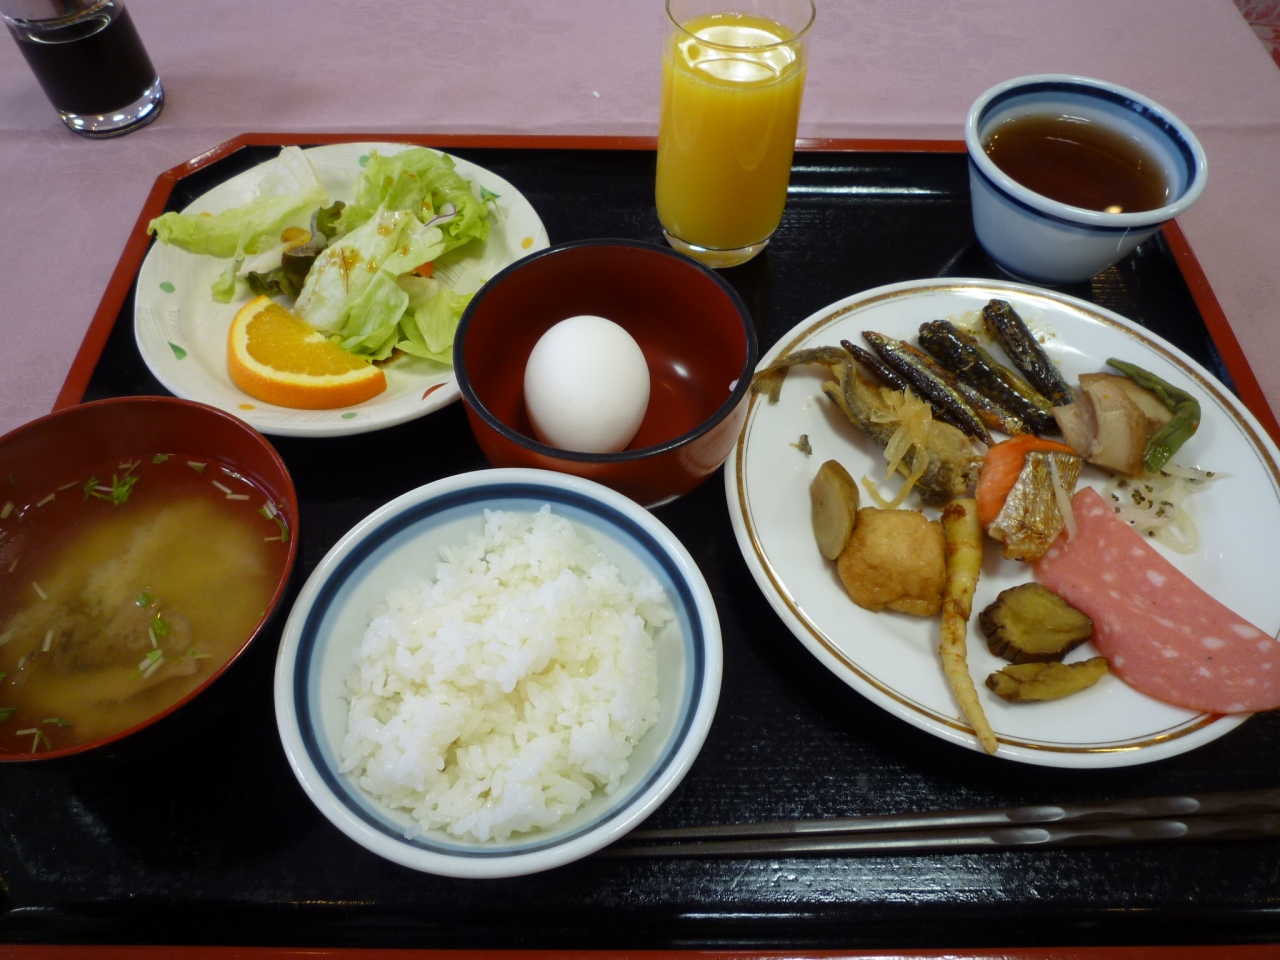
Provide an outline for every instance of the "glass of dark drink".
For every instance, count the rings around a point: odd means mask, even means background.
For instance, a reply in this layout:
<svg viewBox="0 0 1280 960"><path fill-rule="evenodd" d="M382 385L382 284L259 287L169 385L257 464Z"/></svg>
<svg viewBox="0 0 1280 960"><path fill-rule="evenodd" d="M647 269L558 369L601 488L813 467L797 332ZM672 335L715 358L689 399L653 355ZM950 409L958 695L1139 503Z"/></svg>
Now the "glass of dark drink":
<svg viewBox="0 0 1280 960"><path fill-rule="evenodd" d="M161 82L122 0L0 0L0 14L42 87L65 124L75 132L88 137L109 137L124 134L153 120L162 110L164 96Z"/></svg>

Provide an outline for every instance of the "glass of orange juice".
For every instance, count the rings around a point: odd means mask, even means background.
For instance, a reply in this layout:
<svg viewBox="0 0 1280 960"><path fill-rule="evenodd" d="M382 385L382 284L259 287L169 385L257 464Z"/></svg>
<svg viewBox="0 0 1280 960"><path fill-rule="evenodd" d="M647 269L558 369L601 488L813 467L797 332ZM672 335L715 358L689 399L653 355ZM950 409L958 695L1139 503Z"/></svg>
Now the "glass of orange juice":
<svg viewBox="0 0 1280 960"><path fill-rule="evenodd" d="M780 221L785 203L807 64L806 37L815 15L813 0L667 0L655 204L670 246L716 268L744 263L765 247Z"/></svg>

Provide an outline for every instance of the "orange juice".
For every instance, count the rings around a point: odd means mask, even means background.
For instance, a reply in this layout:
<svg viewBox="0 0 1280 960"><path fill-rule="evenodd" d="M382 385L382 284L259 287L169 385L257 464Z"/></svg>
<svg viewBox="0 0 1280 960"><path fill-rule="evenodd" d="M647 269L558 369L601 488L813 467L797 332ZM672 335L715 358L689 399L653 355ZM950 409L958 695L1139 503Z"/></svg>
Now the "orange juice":
<svg viewBox="0 0 1280 960"><path fill-rule="evenodd" d="M750 14L728 13L694 17L671 32L664 54L656 184L656 208L666 232L686 243L717 250L734 250L763 242L776 230L784 207L806 69L803 47L790 29L770 19Z"/></svg>

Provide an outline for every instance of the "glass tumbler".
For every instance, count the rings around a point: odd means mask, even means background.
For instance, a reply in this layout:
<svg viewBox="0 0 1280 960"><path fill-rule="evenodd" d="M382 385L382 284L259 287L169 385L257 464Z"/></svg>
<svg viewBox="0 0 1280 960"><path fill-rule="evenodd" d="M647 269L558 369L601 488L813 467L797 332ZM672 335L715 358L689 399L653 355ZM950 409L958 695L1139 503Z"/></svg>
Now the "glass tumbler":
<svg viewBox="0 0 1280 960"><path fill-rule="evenodd" d="M0 14L47 96L66 125L75 132L90 137L118 136L152 121L161 112L164 96L161 83L127 10L120 0L0 0Z"/></svg>
<svg viewBox="0 0 1280 960"><path fill-rule="evenodd" d="M667 0L655 195L659 218L670 246L714 268L729 267L749 260L764 248L779 224L785 203L807 65L806 37L816 14L811 0Z"/></svg>

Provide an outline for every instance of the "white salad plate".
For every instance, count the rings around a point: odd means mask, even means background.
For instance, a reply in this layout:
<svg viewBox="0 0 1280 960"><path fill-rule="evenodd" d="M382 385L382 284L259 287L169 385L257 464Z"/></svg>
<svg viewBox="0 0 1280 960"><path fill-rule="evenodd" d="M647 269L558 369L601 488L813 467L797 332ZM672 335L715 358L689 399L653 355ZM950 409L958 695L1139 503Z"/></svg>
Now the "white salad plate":
<svg viewBox="0 0 1280 960"><path fill-rule="evenodd" d="M1231 609L1274 636L1280 628L1280 594L1274 584L1280 528L1280 453L1257 421L1219 380L1175 347L1119 315L1083 301L1025 285L979 280L934 279L889 285L853 295L813 314L786 334L759 363L759 370L797 349L838 344L842 338L859 343L865 329L913 342L922 322L946 318L971 323L989 298L1009 300L1071 383L1082 373L1103 371L1108 357L1135 363L1197 396L1202 408L1202 426L1172 461L1217 472L1218 479L1185 501L1201 536L1198 550L1185 556L1152 544L1193 581ZM870 475L884 492L896 491L900 478L883 485L886 465L882 452L820 392L824 369L799 365L789 370L777 404L753 396L742 435L725 466L728 504L738 543L754 578L782 620L806 648L840 679L894 716L952 743L981 751L945 680L938 652L940 620L888 612L874 613L852 604L831 564L817 550L810 522L809 484L820 463L835 458L857 479ZM1014 705L1000 699L984 685L985 677L1007 664L989 652L976 617L1003 590L1035 578L1029 566L1000 557L997 545L989 541L967 636L969 666L983 707L999 739L998 756L1026 763L1069 768L1119 767L1162 759L1199 747L1234 729L1249 716L1196 713L1148 698L1111 674L1087 690L1058 701ZM1086 464L1080 482L1101 489L1107 475ZM1088 642L1068 655L1069 662L1098 655ZM802 434L808 436L812 456L796 448ZM1004 361L1003 351L987 342L992 354ZM913 493L904 507L920 506Z"/></svg>
<svg viewBox="0 0 1280 960"><path fill-rule="evenodd" d="M325 437L373 431L412 420L454 402L460 395L451 366L405 355L383 367L388 388L375 398L354 406L327 410L304 410L269 405L247 395L232 383L226 368L227 335L236 312L253 296L241 284L233 301L224 305L213 300L210 288L228 264L225 259L195 254L158 242L151 247L139 272L135 300L135 337L141 355L154 376L175 396L212 405L243 419L262 433L285 436ZM490 236L482 246L468 245L440 259L435 276L459 293L474 292L489 278L522 256L549 246L546 230L536 212L516 188L502 178L461 158L454 157L458 174L498 196L489 206ZM386 143L342 143L311 148L304 151L332 200L351 201L360 167L371 151L392 156L410 145ZM272 161L267 161L214 187L187 206L183 213L217 212L252 201ZM309 223L310 213L298 219L300 227Z"/></svg>

